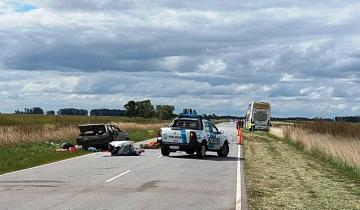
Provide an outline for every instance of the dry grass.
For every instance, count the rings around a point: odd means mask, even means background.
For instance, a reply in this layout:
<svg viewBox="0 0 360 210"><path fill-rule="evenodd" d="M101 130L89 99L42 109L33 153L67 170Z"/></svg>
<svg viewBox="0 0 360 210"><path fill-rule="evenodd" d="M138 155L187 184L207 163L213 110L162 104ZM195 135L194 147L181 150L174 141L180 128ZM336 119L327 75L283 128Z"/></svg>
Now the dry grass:
<svg viewBox="0 0 360 210"><path fill-rule="evenodd" d="M146 124L142 124L130 122L121 122L117 123L114 124L116 124L122 129L126 131L133 130L158 130L162 127L164 126L168 126L168 124L164 123L158 123Z"/></svg>
<svg viewBox="0 0 360 210"><path fill-rule="evenodd" d="M69 141L75 138L78 133L78 128L74 125L67 126L63 125L54 125L48 124L46 125L24 125L4 126L0 126L0 144L3 145L22 143L37 143L49 141ZM148 131L151 130L157 130L165 124L161 123L153 123L141 124L133 122L118 122L117 124L121 129L129 132L133 131L144 130Z"/></svg>
<svg viewBox="0 0 360 210"><path fill-rule="evenodd" d="M36 143L48 141L57 141L70 139L74 138L78 131L77 126L67 126L45 125L19 125L15 126L0 126L0 144L2 145L6 144L25 143Z"/></svg>
<svg viewBox="0 0 360 210"><path fill-rule="evenodd" d="M360 209L360 182L356 179L351 179L338 171L333 169L330 164L324 163L317 158L311 155L307 155L302 151L283 141L261 132L249 133L246 132L243 148L245 160L245 174L246 188L248 197L249 209L334 209Z"/></svg>
<svg viewBox="0 0 360 210"><path fill-rule="evenodd" d="M332 130L331 127L335 125L324 121L321 127L320 123L316 123L312 128L310 124L299 126L289 126L273 127L270 132L276 136L289 139L303 146L306 150L310 151L319 152L318 151L330 156L336 160L340 160L347 165L358 168L360 168L360 138L356 137L360 131L354 132L353 128L347 129L348 133L344 132L345 129L338 129Z"/></svg>
<svg viewBox="0 0 360 210"><path fill-rule="evenodd" d="M360 139L360 125L355 123L338 122L324 121L312 121L314 122L310 122L294 124L295 127L301 128L306 130L312 133L327 134L332 136L347 137Z"/></svg>

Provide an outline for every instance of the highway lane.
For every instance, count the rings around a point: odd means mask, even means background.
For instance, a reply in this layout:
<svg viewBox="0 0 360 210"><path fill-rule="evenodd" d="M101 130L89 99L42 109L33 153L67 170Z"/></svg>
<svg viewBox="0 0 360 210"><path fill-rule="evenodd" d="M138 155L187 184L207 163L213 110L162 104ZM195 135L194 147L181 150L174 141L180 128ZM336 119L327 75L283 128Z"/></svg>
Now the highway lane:
<svg viewBox="0 0 360 210"><path fill-rule="evenodd" d="M128 156L112 157L107 153L96 153L77 158L27 170L0 176L0 209L236 209L236 194L242 193L237 190L237 172L238 148L236 144L236 131L233 124L225 123L218 126L229 137L230 145L230 153L228 157L224 158L217 157L216 153L208 151L206 159L198 159L194 156L183 153L171 153L169 157L162 157L159 150L148 150L140 156Z"/></svg>

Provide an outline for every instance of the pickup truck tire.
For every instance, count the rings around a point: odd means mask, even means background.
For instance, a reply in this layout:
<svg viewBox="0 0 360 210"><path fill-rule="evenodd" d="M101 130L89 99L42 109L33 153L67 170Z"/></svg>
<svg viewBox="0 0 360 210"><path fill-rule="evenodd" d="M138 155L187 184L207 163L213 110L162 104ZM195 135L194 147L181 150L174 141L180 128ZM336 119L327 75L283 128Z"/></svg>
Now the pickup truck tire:
<svg viewBox="0 0 360 210"><path fill-rule="evenodd" d="M221 157L227 157L229 153L229 146L227 142L226 141L222 147L221 147L219 151L217 151L218 156Z"/></svg>
<svg viewBox="0 0 360 210"><path fill-rule="evenodd" d="M167 147L161 147L161 154L164 156L169 156L170 152L170 149Z"/></svg>
<svg viewBox="0 0 360 210"><path fill-rule="evenodd" d="M196 152L196 156L199 158L204 158L206 154L206 146L203 142L200 147L197 148Z"/></svg>
<svg viewBox="0 0 360 210"><path fill-rule="evenodd" d="M195 150L193 149L188 149L190 150L186 150L185 152L190 155L194 154L195 152Z"/></svg>

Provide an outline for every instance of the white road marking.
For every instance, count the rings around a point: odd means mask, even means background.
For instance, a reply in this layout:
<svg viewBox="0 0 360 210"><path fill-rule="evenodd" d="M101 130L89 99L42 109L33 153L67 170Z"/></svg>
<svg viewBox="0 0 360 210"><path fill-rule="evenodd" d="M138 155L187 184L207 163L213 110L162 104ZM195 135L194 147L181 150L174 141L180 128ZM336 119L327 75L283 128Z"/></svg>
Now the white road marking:
<svg viewBox="0 0 360 210"><path fill-rule="evenodd" d="M237 169L237 183L236 200L236 210L241 210L241 190L242 192L241 185L241 154L241 149L242 149L241 145L238 145L238 152Z"/></svg>
<svg viewBox="0 0 360 210"><path fill-rule="evenodd" d="M128 170L114 177L107 180L106 179L106 183L110 182L128 173L132 171L130 170Z"/></svg>
<svg viewBox="0 0 360 210"><path fill-rule="evenodd" d="M164 156L162 155L160 155L155 158L158 159Z"/></svg>

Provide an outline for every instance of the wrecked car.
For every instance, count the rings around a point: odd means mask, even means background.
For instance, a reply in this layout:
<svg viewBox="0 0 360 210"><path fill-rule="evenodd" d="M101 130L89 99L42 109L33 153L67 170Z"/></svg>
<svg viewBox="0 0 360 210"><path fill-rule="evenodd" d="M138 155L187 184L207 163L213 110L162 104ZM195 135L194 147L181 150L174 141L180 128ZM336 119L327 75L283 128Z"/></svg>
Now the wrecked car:
<svg viewBox="0 0 360 210"><path fill-rule="evenodd" d="M129 134L126 132L120 129L117 125L111 124L86 124L82 125L78 125L80 133L77 135L76 140L78 145L82 145L83 148L86 149L89 147L94 147L100 149L106 149L108 148L108 144L113 141L126 141L130 140Z"/></svg>

